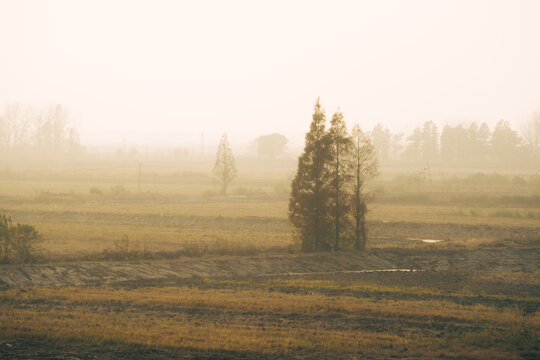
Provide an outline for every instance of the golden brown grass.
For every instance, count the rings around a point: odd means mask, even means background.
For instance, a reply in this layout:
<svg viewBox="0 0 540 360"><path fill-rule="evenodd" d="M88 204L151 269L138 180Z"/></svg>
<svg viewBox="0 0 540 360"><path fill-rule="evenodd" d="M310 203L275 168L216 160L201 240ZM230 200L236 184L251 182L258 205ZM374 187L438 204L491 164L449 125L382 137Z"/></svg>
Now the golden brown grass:
<svg viewBox="0 0 540 360"><path fill-rule="evenodd" d="M196 164L191 164L201 172L183 174L171 168L144 173L142 193L138 193L136 168L103 169L13 172L6 172L0 180L0 212L12 217L14 221L34 225L43 235L43 248L47 259L78 259L115 249L115 243L125 235L141 250L153 252L173 252L181 250L187 244L213 245L218 241L224 241L233 246L249 246L262 250L277 247L286 248L294 243L293 230L287 219L287 186L292 169L276 167L267 171L260 167L255 170L244 169L241 178L237 178L228 197L216 195L216 189L209 176ZM460 240L466 239L469 246L471 238L481 239L476 244L493 241L493 233L512 238L514 228L540 229L539 219L535 217L540 210L527 208L473 207L460 208L453 206L411 205L379 203L370 204L368 221L380 224L371 228L370 236L375 239L392 240L392 244L370 242L371 246L395 246L395 240L419 237L448 239L455 233L438 231L435 227L444 224L493 226L498 229L488 234L473 234L459 233ZM385 223L420 224L424 229L415 228L404 231L398 225L385 230ZM123 193L114 193L118 184L122 184ZM103 193L90 194L90 189L97 189ZM504 235L509 230L509 236Z"/></svg>
<svg viewBox="0 0 540 360"><path fill-rule="evenodd" d="M299 353L319 358L360 356L385 358L398 355L409 358L469 357L490 359L501 358L538 357L540 313L524 314L514 303L540 301L532 295L519 297L508 293L484 295L487 299L500 299L510 304L498 307L474 302L477 292L444 292L436 288L377 285L344 280L259 279L250 281L224 280L206 280L203 286L121 289L107 287L10 289L0 292L0 333L3 338L47 338L54 342L72 341L87 344L135 344L158 347L192 348L207 351L231 350L287 356ZM140 249L155 251L175 251L190 243L214 243L218 240L240 245L251 244L261 249L292 244L292 230L287 220L287 190L291 168L253 173L246 167L227 197L218 196L209 178L199 174L192 178L173 174L169 170L143 175L142 194L138 194L136 170L35 172L6 174L0 181L0 212L13 217L13 221L32 224L44 235L43 247L50 255L59 257L101 252L105 249L114 249L115 243L125 234ZM427 231L438 224L489 225L501 233L512 228L540 229L538 218L524 216L530 208L468 207L373 203L368 216L370 222L415 223L428 234L437 234L437 230ZM537 274L476 272L470 279L522 284L538 285ZM471 241L470 237L453 242L450 246L481 246L493 244L494 239L483 235ZM383 236L401 239L419 236L395 231ZM111 188L122 183L127 193L114 195ZM98 194L90 195L91 188L99 189Z"/></svg>
<svg viewBox="0 0 540 360"><path fill-rule="evenodd" d="M464 354L472 351L486 358L503 354L511 357L511 346L503 341L495 346L483 346L481 341L487 338L502 338L523 328L534 330L534 337L540 326L540 314L525 316L516 309L499 309L482 305L466 306L444 301L412 301L380 300L339 296L327 296L315 293L295 294L256 289L245 290L203 289L181 287L145 288L130 290L102 287L98 288L75 288L8 290L0 294L0 330L4 336L18 337L37 336L59 341L80 341L90 343L119 343L158 346L186 347L204 350L230 350L260 353L289 354L301 351L332 354L375 353L380 354L406 351L410 354L419 351L424 357L428 354ZM420 324L439 323L463 326L461 333L434 339L432 330ZM303 285L320 287L322 283L311 282ZM381 321L379 328L364 325ZM385 324L389 322L403 326L392 325L385 329Z"/></svg>

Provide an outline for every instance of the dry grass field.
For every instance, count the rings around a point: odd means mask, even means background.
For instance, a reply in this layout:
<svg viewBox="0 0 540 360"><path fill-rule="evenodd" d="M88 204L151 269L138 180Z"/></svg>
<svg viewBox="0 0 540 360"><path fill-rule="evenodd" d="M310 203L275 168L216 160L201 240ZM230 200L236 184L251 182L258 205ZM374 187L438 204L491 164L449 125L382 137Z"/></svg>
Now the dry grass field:
<svg viewBox="0 0 540 360"><path fill-rule="evenodd" d="M248 278L233 280L214 280L196 279L175 284L153 285L147 284L111 287L71 287L56 289L38 288L6 290L0 294L2 340L0 354L41 355L51 358L72 353L80 357L95 353L95 346L100 346L100 357L115 358L127 351L127 358L171 358L175 357L222 358L476 358L484 359L507 358L537 358L540 318L538 314L539 284L537 278L529 285L521 285L523 293L533 291L528 295L514 296L509 282L499 282L496 294L476 295L487 289L466 290L453 288L467 283L462 274L406 274L385 273L377 275L313 276L306 278ZM528 313L517 305L522 303L534 304L533 313ZM442 286L453 275L458 279Z"/></svg>
<svg viewBox="0 0 540 360"><path fill-rule="evenodd" d="M385 358L534 359L540 357L539 341L540 274L535 263L524 268L507 266L503 260L495 265L489 262L467 270L450 266L408 273L327 273L275 276L191 277L78 286L6 288L0 292L0 357L7 358L169 358L317 358L324 359ZM297 256L298 249L287 216L288 184L295 164L285 164L263 172L244 173L226 196L217 195L217 187L204 172L174 172L163 170L143 176L140 194L133 170L95 171L3 171L0 175L0 213L11 216L14 222L33 224L43 236L38 262L51 264L101 262L176 261L221 258L242 262L246 255L255 260L267 256ZM369 211L369 252L401 249L420 254L459 254L460 250L519 248L529 252L537 264L540 245L540 191L532 176L524 175L525 185L516 186L509 174L505 183L486 186L466 184L467 173L458 178L441 176L432 183L404 184L399 175L384 174L372 189L378 194ZM425 243L425 239L442 242ZM240 162L239 168L250 168Z"/></svg>
<svg viewBox="0 0 540 360"><path fill-rule="evenodd" d="M238 180L227 197L217 195L217 187L204 172L160 172L144 175L140 194L133 170L120 169L110 172L64 170L52 171L4 171L0 176L0 212L11 216L14 222L28 223L36 226L43 236L43 255L50 260L82 258L108 250L112 251L123 236L127 236L134 248L151 252L171 252L183 250L187 245L200 244L207 246L246 246L264 251L273 248L289 248L295 236L287 219L288 181L294 167L287 163L264 171L253 171ZM458 191L453 179L406 186L396 182L400 175L379 181L375 188L377 195L369 213L371 247L418 238L449 240L460 240L526 237L540 227L540 191L538 186L513 187L511 181L479 191L476 185L460 185ZM250 162L239 167L249 168Z"/></svg>

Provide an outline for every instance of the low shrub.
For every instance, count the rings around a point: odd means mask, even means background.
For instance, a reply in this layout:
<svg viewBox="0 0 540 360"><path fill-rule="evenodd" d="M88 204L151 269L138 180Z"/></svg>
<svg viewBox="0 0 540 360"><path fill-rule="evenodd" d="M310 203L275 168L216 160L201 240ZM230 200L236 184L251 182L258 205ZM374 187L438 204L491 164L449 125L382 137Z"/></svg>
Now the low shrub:
<svg viewBox="0 0 540 360"><path fill-rule="evenodd" d="M38 256L37 245L41 240L41 235L33 226L25 224L19 224L13 225L11 218L3 214L0 214L0 262L5 263L27 263L34 262Z"/></svg>

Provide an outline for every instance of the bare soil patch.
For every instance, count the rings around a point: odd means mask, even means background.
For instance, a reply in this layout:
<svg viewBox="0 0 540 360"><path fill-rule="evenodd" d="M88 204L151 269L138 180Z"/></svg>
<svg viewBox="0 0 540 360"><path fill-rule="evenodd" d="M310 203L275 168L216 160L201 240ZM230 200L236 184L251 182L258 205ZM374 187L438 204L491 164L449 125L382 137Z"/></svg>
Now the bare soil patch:
<svg viewBox="0 0 540 360"><path fill-rule="evenodd" d="M22 319L26 313L46 319L55 313L67 323L77 314L93 314L112 323L125 319L145 319L149 324L173 322L178 327L214 324L219 328L238 329L248 326L267 335L269 342L277 331L295 331L310 329L325 333L360 333L383 338L387 336L408 340L410 344L396 342L386 346L382 341L375 349L359 347L355 353L330 351L324 347L288 349L286 353L273 352L231 351L218 348L205 350L180 346L162 346L128 341L118 342L95 338L55 338L53 334L25 334L25 326L18 325L19 336L0 337L0 359L211 359L331 359L442 358L477 359L508 358L537 359L539 353L537 329L518 324L512 325L492 320L448 316L443 309L435 316L425 314L424 307L417 313L394 309L395 304L436 304L459 307L463 312L478 308L481 317L484 310L530 320L540 310L540 285L537 278L540 248L508 248L448 249L434 245L423 249L374 249L364 252L341 252L325 254L282 255L259 257L230 257L166 261L107 262L0 267L0 286L6 290L5 294L16 292L17 296L6 296L0 304L8 312L21 313L16 319ZM137 301L139 294L170 291L184 288L185 294L222 292L237 295L282 299L288 296L309 301L314 298L323 299L322 312L314 311L273 310L264 306L247 308L227 305L206 305L203 295L198 302ZM334 304L343 300L353 304L364 302L388 305L379 309L348 312ZM54 296L58 292L75 290L92 292L109 291L103 298L78 297L74 300ZM130 300L120 297L110 299L110 295L131 293L136 293ZM38 297L35 291L52 292L52 296ZM47 289L48 287L81 286L77 289L71 288ZM378 271L390 269L409 269L417 271ZM493 345L485 341L494 338Z"/></svg>
<svg viewBox="0 0 540 360"><path fill-rule="evenodd" d="M466 273L473 271L507 271L537 273L540 260L540 249L510 248L459 250L437 249L375 249L364 252L340 252L329 254L288 255L265 257L242 257L167 261L107 262L49 265L6 266L0 267L0 288L35 286L54 286L102 284L111 284L132 281L158 281L166 279L186 279L194 277L235 277L277 274L314 273L333 273L347 271L364 270L412 269L426 271L456 271ZM411 274L402 274L397 276L402 278Z"/></svg>

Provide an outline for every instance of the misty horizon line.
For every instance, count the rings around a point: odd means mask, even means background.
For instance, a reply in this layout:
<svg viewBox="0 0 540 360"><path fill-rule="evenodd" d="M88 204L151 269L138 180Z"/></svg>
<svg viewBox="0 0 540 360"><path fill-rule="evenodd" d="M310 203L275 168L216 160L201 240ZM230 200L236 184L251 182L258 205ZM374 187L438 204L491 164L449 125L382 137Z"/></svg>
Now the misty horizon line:
<svg viewBox="0 0 540 360"><path fill-rule="evenodd" d="M301 119L306 122L305 131L289 131L283 128L272 131L260 132L251 131L245 127L232 127L222 126L220 130L203 128L194 130L180 127L162 127L158 129L151 127L145 127L137 126L132 129L123 130L118 128L107 131L100 129L91 129L87 126L97 121L84 119L84 115L77 112L72 112L70 107L59 103L51 102L47 106L13 101L4 103L4 110L12 106L28 109L28 112L39 113L49 108L60 105L69 117L67 124L78 132L81 146L92 148L106 148L126 146L139 148L200 147L200 136L204 136L204 142L216 147L222 134L228 134L231 146L239 148L246 147L258 137L275 133L283 134L288 140L288 146L295 148L301 148L304 143L304 138L307 131L309 118ZM475 123L479 126L484 122L491 128L495 127L496 123L502 120L508 121L513 129L521 135L523 126L533 117L540 112L540 107L528 111L528 115L521 119L507 119L502 116L488 119L473 116L443 117L439 119L419 120L408 127L395 125L396 119L385 121L372 122L367 120L361 121L355 121L348 118L345 111L344 115L349 129L357 123L364 132L369 134L377 126L381 124L393 134L402 136L404 145L407 137L418 127L422 127L424 123L430 121L434 123L440 131L446 126L462 126L466 128ZM0 115L0 119L6 118L5 113ZM397 120L398 125L404 123ZM335 111L340 111L338 106ZM328 114L334 113L328 110ZM189 123L186 119L183 123Z"/></svg>
<svg viewBox="0 0 540 360"><path fill-rule="evenodd" d="M212 155L222 134L227 134L232 147L238 155L249 157L256 154L256 141L262 137L277 133L285 138L285 146L281 151L281 157L293 157L301 153L304 146L304 137L297 130L292 137L290 132L276 132L255 135L246 133L240 134L234 129L219 131L217 127L211 131L204 131L172 129L167 130L157 129L142 131L135 129L126 131L102 130L98 132L80 132L78 125L85 125L78 121L74 121L72 114L65 106L58 104L45 108L15 102L5 106L4 113L0 115L0 146L7 148L40 148L46 151L56 152L61 149L78 152L112 154L140 153L139 155L154 155L163 152L177 152L187 156L203 156ZM366 134L370 136L376 148L387 142L392 149L393 155L383 156L381 160L400 157L411 146L418 132L426 131L428 124L436 145L434 151L442 151L442 144L444 133L448 128L475 132L484 127L488 137L501 123L511 132L510 136L515 138L513 146L519 148L526 147L528 143L524 130L526 125L540 120L540 112L533 112L528 122L521 123L521 129L514 129L508 121L500 120L494 125L490 122L471 121L443 122L426 121L423 125L407 129L407 132L395 132L392 126L379 121L371 130L368 126L360 126ZM348 122L348 130L356 124ZM533 157L537 156L535 147Z"/></svg>
<svg viewBox="0 0 540 360"><path fill-rule="evenodd" d="M220 137L226 133L233 148L248 148L259 137L277 133L285 136L288 140L287 147L296 152L301 152L305 139L306 131L293 133L285 131L277 131L247 135L238 133L235 129L220 132L216 131L193 131L189 136L185 131L172 129L160 131L153 130L120 132L116 131L93 133L81 133L81 145L89 148L100 149L133 147L138 148L176 148L180 147L191 148L201 148L200 138L202 133L205 137L204 148L217 147ZM407 129L401 129L397 130L389 124L381 121L370 127L364 126L358 122L347 123L348 131L357 123L365 134L371 135L375 127L381 126L394 135L401 136L400 144L407 145L407 137L413 134L414 130L421 127L427 122L435 123L440 133L447 126L468 128L473 124L479 125L486 123L490 129L494 129L498 122L508 120L502 118L489 121L467 120L430 120ZM530 118L517 125L510 122L510 128L522 137L523 128ZM532 111L531 118L540 112Z"/></svg>

